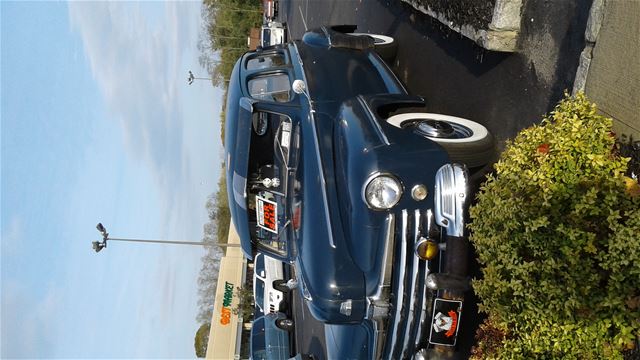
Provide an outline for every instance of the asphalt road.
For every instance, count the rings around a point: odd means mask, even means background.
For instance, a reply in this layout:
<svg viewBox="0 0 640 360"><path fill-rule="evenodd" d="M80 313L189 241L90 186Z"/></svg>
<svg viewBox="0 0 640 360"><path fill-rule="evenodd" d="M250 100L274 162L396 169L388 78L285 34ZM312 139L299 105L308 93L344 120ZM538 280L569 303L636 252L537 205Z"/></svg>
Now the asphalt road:
<svg viewBox="0 0 640 360"><path fill-rule="evenodd" d="M281 0L279 19L287 23L292 39L300 39L306 29L323 25L356 24L359 32L379 33L393 36L398 44L398 54L391 68L405 84L410 93L424 96L430 111L472 119L484 125L492 132L500 148L506 139L514 137L518 131L540 121L542 115L550 111L562 97L564 91L572 89L580 53L584 47L584 32L592 0L555 0L526 2L520 44L521 51L513 54L486 51L471 41L450 30L438 22L398 0Z"/></svg>
<svg viewBox="0 0 640 360"><path fill-rule="evenodd" d="M398 44L398 54L391 67L410 93L424 96L430 112L442 113L471 119L485 125L495 137L498 150L502 148L506 139L513 138L518 131L540 121L543 115L549 112L562 97L564 91L572 89L580 53L584 47L584 32L592 0L564 0L530 1L525 4L518 54L489 52L399 0L280 0L279 20L287 23L290 38L300 39L306 30L323 25L356 24L359 31L393 36ZM324 334L320 335L322 324L317 324L305 306L297 307L296 312L301 351L314 353L322 348ZM476 299L471 292L466 299L465 317L458 344L461 359L468 357L475 331L482 318L477 312ZM472 276L481 276L478 267L472 260L470 271Z"/></svg>
<svg viewBox="0 0 640 360"><path fill-rule="evenodd" d="M303 354L310 355L312 354L315 360L323 360L327 359L326 353L325 342L324 324L314 318L308 309L298 288L292 290L290 298L293 318L295 323L295 347L297 352Z"/></svg>

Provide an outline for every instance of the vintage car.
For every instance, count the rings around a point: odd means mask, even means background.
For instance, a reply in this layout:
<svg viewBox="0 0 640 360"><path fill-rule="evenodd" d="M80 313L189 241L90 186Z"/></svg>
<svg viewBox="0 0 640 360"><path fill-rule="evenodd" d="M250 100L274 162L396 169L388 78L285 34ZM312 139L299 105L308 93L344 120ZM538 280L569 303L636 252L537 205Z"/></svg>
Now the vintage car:
<svg viewBox="0 0 640 360"><path fill-rule="evenodd" d="M289 334L293 328L293 322L282 313L276 312L258 316L253 320L250 337L250 349L251 359L256 360L302 359L306 357L299 354L292 357L292 348Z"/></svg>
<svg viewBox="0 0 640 360"><path fill-rule="evenodd" d="M355 26L333 26L308 31L301 40L244 54L236 63L230 78L226 108L225 148L227 185L231 215L245 255L250 258L260 252L294 265L298 286L312 315L329 325L328 330L335 340L334 349L349 347L356 357L397 359L424 357L428 351L454 351L464 306L464 291L470 286L466 274L468 241L465 237L465 208L469 197L467 168L481 168L491 157L494 142L485 127L473 121L451 116L429 113L423 98L409 94L384 61L394 58L395 43L391 37L355 33Z"/></svg>

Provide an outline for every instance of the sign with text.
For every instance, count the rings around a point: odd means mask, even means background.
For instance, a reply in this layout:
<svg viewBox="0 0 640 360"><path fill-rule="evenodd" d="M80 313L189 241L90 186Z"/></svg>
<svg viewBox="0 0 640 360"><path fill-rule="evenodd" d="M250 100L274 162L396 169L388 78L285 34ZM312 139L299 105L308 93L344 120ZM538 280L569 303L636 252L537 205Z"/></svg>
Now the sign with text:
<svg viewBox="0 0 640 360"><path fill-rule="evenodd" d="M261 197L256 197L256 202L257 222L259 227L276 234L278 233L277 224L277 204L274 202Z"/></svg>

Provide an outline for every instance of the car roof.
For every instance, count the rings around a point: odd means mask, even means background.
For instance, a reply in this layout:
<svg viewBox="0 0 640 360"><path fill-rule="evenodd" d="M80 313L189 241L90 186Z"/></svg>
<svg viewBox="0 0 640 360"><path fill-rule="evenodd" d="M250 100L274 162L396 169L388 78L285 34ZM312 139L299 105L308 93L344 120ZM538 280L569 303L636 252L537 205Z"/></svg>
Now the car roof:
<svg viewBox="0 0 640 360"><path fill-rule="evenodd" d="M246 206L246 183L248 163L248 152L251 129L251 112L240 106L240 101L244 95L241 80L241 65L246 55L237 61L231 74L227 95L225 127L226 176L229 207L233 223L241 241L241 248L245 256L249 259L253 258L251 242L251 237L249 233L249 221Z"/></svg>

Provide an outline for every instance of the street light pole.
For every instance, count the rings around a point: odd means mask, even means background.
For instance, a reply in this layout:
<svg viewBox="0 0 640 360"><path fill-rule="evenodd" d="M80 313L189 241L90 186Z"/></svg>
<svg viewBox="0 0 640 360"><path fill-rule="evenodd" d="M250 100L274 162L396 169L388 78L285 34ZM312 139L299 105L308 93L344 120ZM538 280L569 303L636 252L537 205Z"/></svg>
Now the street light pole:
<svg viewBox="0 0 640 360"><path fill-rule="evenodd" d="M102 223L98 223L96 227L103 237L102 242L96 241L92 241L92 247L96 253L107 247L107 241L114 241L137 242L146 243L171 244L184 245L209 246L216 246L225 248L232 247L240 247L240 244L228 244L203 242L183 241L164 240L142 239L118 238L109 237L109 234L106 230Z"/></svg>
<svg viewBox="0 0 640 360"><path fill-rule="evenodd" d="M195 77L195 75L189 69L188 73L188 77L187 80L189 85L191 85L196 79L201 80L207 80L212 81L212 79L211 78L207 78Z"/></svg>

